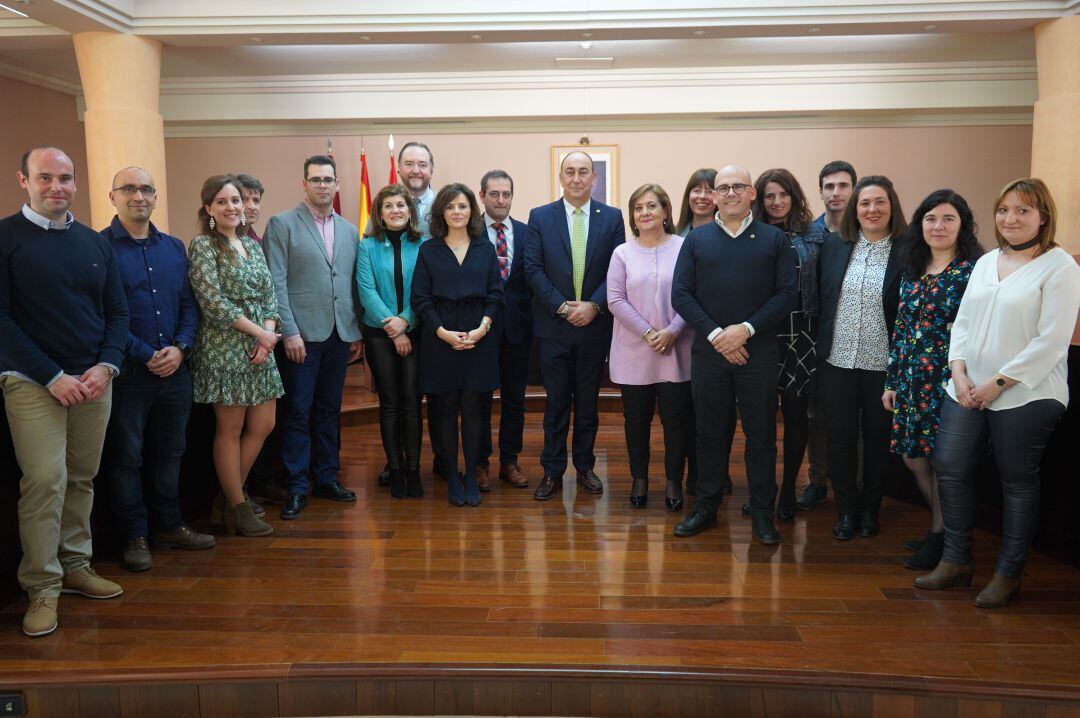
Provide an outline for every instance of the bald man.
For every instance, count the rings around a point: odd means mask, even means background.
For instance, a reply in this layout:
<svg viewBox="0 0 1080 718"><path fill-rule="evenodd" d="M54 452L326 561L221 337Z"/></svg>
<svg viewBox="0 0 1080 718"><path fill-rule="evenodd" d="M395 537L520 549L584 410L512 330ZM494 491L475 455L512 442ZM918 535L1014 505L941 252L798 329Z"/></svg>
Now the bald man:
<svg viewBox="0 0 1080 718"><path fill-rule="evenodd" d="M20 538L23 554L17 577L31 600L23 621L23 632L30 636L45 636L57 628L58 597L63 591L102 600L122 594L122 587L97 575L90 567L92 548L90 521L93 499L93 477L97 474L112 400L112 382L123 362L129 315L121 278L108 240L76 220L69 209L76 190L75 168L69 156L59 148L35 147L24 153L17 179L29 198L18 213L0 220L0 382L16 455L22 473L18 509Z"/></svg>
<svg viewBox="0 0 1080 718"><path fill-rule="evenodd" d="M594 446L599 421L597 407L599 390L612 332L612 318L607 309L607 273L614 248L625 241L625 228L621 212L590 197L596 180L592 158L583 151L569 153L561 163L559 176L564 196L555 202L530 211L524 257L526 277L533 296L533 332L539 341L540 370L546 393L544 421L544 446L540 457L544 476L534 493L535 500L548 500L560 493L567 464L566 440L573 406L572 458L580 490L601 495L604 486L594 470L595 461Z"/></svg>
<svg viewBox="0 0 1080 718"><path fill-rule="evenodd" d="M118 214L103 232L115 254L131 315L123 368L113 387L113 407L105 447L102 476L109 483L112 508L123 537L122 567L133 572L149 570L153 565L148 543L152 521L154 545L158 548L208 549L215 545L214 537L192 531L181 517L178 488L181 461L185 448L185 433L192 402L192 380L185 360L194 342L199 316L188 278L185 245L178 239L159 231L151 220L158 196L153 178L146 170L131 166L116 173L109 196ZM153 438L149 452L144 451L144 438L148 431ZM142 475L146 475L147 494L144 501Z"/></svg>
<svg viewBox="0 0 1080 718"><path fill-rule="evenodd" d="M677 536L692 536L715 524L722 495L721 476L730 459L728 438L737 404L746 440L746 463L754 537L765 545L779 544L780 537L773 520L776 485L776 428L778 353L778 331L797 303L796 254L783 230L754 219L750 207L756 195L749 171L733 164L719 170L714 183L717 210L713 222L694 228L683 243L675 268L672 287L672 306L696 331L691 354L691 382L698 429L698 497L690 515L673 530Z"/></svg>

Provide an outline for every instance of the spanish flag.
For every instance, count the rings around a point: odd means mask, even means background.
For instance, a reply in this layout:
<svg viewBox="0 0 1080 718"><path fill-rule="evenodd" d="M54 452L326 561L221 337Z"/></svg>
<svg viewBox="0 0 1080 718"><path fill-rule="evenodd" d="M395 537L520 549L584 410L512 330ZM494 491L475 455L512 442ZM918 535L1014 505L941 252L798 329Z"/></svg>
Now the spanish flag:
<svg viewBox="0 0 1080 718"><path fill-rule="evenodd" d="M389 180L388 184L398 184L398 179L394 154L394 136L391 134L388 141L390 158L389 156L390 163Z"/></svg>
<svg viewBox="0 0 1080 718"><path fill-rule="evenodd" d="M362 146L361 151L361 175L359 201L359 221L357 226L360 227L362 232L368 227L371 210L372 198L367 165L366 154Z"/></svg>
<svg viewBox="0 0 1080 718"><path fill-rule="evenodd" d="M333 210L339 215L341 214L340 191L334 193L333 202ZM333 145L330 137L326 137L327 147L327 156L333 159Z"/></svg>

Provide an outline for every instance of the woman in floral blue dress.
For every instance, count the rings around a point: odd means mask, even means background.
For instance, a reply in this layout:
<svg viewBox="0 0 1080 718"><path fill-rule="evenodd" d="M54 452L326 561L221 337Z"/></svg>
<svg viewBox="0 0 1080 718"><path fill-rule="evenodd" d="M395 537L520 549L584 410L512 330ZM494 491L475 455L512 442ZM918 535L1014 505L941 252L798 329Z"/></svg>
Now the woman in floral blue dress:
<svg viewBox="0 0 1080 718"><path fill-rule="evenodd" d="M976 259L983 253L976 237L977 229L968 203L953 190L943 189L931 193L916 209L904 240L904 278L901 285L898 313L893 331L883 403L893 414L890 451L903 456L905 464L913 473L920 491L932 509L931 528L925 539L906 544L916 552L904 565L912 569L934 568L940 560L944 542L936 479L930 461L937 433L941 406L949 378L948 359L950 330Z"/></svg>

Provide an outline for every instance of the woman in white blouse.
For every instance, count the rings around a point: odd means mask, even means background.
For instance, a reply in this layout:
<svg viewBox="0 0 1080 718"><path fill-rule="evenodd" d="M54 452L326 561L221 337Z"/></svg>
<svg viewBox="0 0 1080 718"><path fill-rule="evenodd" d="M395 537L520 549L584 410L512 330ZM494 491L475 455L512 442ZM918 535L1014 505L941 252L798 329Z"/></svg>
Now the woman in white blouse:
<svg viewBox="0 0 1080 718"><path fill-rule="evenodd" d="M943 558L933 572L915 580L915 586L933 590L970 585L973 576L972 543L975 522L976 500L972 475L989 439L999 468L1003 492L1003 540L993 578L975 599L976 606L990 608L1008 605L1017 592L1037 524L1040 495L1039 467L1043 450L1068 402L1066 375L1067 350L1080 306L1080 266L1054 242L1056 209L1048 188L1040 179L1030 178L1013 181L1000 192L994 207L998 248L984 255L975 265L952 330L949 360L952 375L942 413L933 464L938 476L945 536Z"/></svg>

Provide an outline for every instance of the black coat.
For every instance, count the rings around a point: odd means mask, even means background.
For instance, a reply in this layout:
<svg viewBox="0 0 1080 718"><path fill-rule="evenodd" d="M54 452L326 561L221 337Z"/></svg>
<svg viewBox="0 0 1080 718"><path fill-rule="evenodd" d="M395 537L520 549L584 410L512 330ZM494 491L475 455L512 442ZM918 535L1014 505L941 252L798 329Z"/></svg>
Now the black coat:
<svg viewBox="0 0 1080 718"><path fill-rule="evenodd" d="M471 239L464 261L460 265L443 237L434 237L420 246L411 288L411 306L418 317L422 317L422 329L419 353L420 388L423 393L440 394L461 390L470 391L491 391L499 387L499 363L498 324L503 298L503 285L496 253L485 233ZM472 350L457 351L435 335L439 326L452 331L469 331L479 327L484 315L496 322L488 333Z"/></svg>

